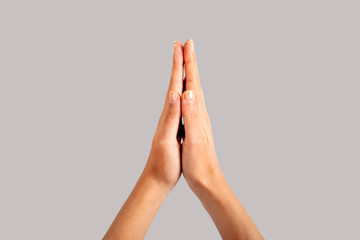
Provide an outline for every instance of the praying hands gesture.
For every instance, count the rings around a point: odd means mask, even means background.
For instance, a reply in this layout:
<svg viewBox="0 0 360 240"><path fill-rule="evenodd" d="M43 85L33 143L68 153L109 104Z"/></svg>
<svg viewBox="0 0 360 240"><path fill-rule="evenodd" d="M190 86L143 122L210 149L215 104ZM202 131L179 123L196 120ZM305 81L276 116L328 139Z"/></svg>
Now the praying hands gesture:
<svg viewBox="0 0 360 240"><path fill-rule="evenodd" d="M217 160L210 123L200 82L193 41L189 40L183 45L179 41L174 43L173 65L169 88L165 100L164 107L157 126L148 160L142 173L132 192L122 207L103 239L108 240L139 240L144 238L149 227L164 199L174 187L183 173L189 186L199 199L212 218L222 238L226 240L231 239L264 239L251 219L228 185L222 173ZM183 117L184 125L182 126L181 117ZM185 70L185 79L182 78Z"/></svg>

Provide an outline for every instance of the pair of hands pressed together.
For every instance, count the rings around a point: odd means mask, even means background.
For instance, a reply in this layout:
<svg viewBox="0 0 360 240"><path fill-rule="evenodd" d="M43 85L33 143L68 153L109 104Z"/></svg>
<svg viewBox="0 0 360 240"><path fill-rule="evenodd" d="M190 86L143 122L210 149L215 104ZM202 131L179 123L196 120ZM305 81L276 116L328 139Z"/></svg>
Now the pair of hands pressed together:
<svg viewBox="0 0 360 240"><path fill-rule="evenodd" d="M144 239L147 231L151 223L167 194L174 188L182 173L191 189L198 197L212 218L223 239L263 239L253 222L233 193L222 174L216 156L210 121L207 112L198 72L193 41L189 40L183 45L179 42L174 42L173 66L168 90L165 102L153 140L149 157L143 172L130 195L119 212L103 239L130 240ZM183 116L184 124L184 132L181 128L181 116ZM185 70L185 79L182 78Z"/></svg>
<svg viewBox="0 0 360 240"><path fill-rule="evenodd" d="M146 169L160 181L170 189L174 187L180 177L182 172L190 187L195 191L199 184L209 183L213 177L220 174L220 169L217 162L212 136L210 122L207 112L201 87L196 61L193 41L189 39L186 43L184 48L180 42L174 42L173 67L169 87L164 106L153 140L150 155ZM181 119L183 115L185 136L179 136L179 126ZM180 141L180 137L184 137L182 147ZM185 71L185 79L183 80L184 69ZM182 92L185 84L186 91Z"/></svg>

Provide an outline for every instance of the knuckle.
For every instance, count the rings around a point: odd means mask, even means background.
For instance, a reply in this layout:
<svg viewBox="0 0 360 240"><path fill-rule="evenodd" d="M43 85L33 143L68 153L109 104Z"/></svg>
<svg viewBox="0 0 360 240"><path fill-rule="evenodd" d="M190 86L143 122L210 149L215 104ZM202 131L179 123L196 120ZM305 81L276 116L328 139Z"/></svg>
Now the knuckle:
<svg viewBox="0 0 360 240"><path fill-rule="evenodd" d="M164 116L166 120L172 120L177 118L178 117L178 113L175 111L169 109L165 114L165 116Z"/></svg>
<svg viewBox="0 0 360 240"><path fill-rule="evenodd" d="M196 111L191 111L190 114L190 118L193 119L198 119L199 117L199 113Z"/></svg>
<svg viewBox="0 0 360 240"><path fill-rule="evenodd" d="M199 81L199 77L197 76L190 76L186 78L186 82L195 82Z"/></svg>
<svg viewBox="0 0 360 240"><path fill-rule="evenodd" d="M157 152L163 152L163 150L165 150L169 149L172 145L172 141L171 141L168 139L158 139L158 140L154 142L152 148L153 146L153 149Z"/></svg>
<svg viewBox="0 0 360 240"><path fill-rule="evenodd" d="M185 137L183 144L184 147L190 149L190 150L203 151L203 150L205 151L208 147L208 143L206 139L206 137L195 137L197 138L191 137Z"/></svg>
<svg viewBox="0 0 360 240"><path fill-rule="evenodd" d="M178 68L181 67L183 62L181 58L178 58L174 57L173 60L173 66L174 68Z"/></svg>
<svg viewBox="0 0 360 240"><path fill-rule="evenodd" d="M171 143L168 139L160 139L157 141L157 145L161 147L166 147L172 144Z"/></svg>
<svg viewBox="0 0 360 240"><path fill-rule="evenodd" d="M189 64L188 65L196 63L195 62L195 58L192 54L190 57L186 57L184 60L185 64Z"/></svg>
<svg viewBox="0 0 360 240"><path fill-rule="evenodd" d="M176 90L178 89L182 89L183 85L182 79L180 75L180 78L175 72L170 78L170 86L169 88L176 92L176 93L180 95Z"/></svg>
<svg viewBox="0 0 360 240"><path fill-rule="evenodd" d="M190 110L192 111L188 111L187 116L189 119L197 119L201 116L199 116L199 112L195 109Z"/></svg>

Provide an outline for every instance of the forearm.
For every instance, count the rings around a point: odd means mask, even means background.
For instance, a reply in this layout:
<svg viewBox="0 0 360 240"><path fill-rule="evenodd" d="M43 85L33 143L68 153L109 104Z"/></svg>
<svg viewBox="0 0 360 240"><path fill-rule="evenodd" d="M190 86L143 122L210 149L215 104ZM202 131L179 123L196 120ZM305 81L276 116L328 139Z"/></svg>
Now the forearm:
<svg viewBox="0 0 360 240"><path fill-rule="evenodd" d="M205 182L200 182L194 191L213 220L217 227L221 235L224 240L234 239L238 240L249 239L263 239L260 233L248 214L234 194L222 174L220 173Z"/></svg>
<svg viewBox="0 0 360 240"><path fill-rule="evenodd" d="M152 221L166 196L170 190L168 187L158 181L144 170L133 190L119 212L111 226L103 238L105 240L133 240L144 239L147 231L150 226Z"/></svg>

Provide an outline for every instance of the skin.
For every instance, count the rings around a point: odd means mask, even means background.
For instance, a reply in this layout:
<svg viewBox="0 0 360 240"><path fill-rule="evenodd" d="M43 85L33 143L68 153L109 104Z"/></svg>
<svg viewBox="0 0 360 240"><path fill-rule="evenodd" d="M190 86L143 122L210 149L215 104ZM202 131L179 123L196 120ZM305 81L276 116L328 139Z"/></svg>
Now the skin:
<svg viewBox="0 0 360 240"><path fill-rule="evenodd" d="M221 171L216 155L210 120L206 109L204 97L200 82L193 41L189 40L183 45L179 42L174 43L173 65L171 78L162 113L152 142L152 146L147 163L140 177L133 190L119 212L103 239L108 240L133 240L144 239L146 233L163 201L176 184L182 173L191 189L202 203L214 222L222 238L226 240L239 239L263 239L257 228L227 183ZM183 116L184 124L184 132L179 129L181 116ZM184 84L187 91L182 92ZM183 81L183 71L186 76ZM180 139L183 138L182 145Z"/></svg>

